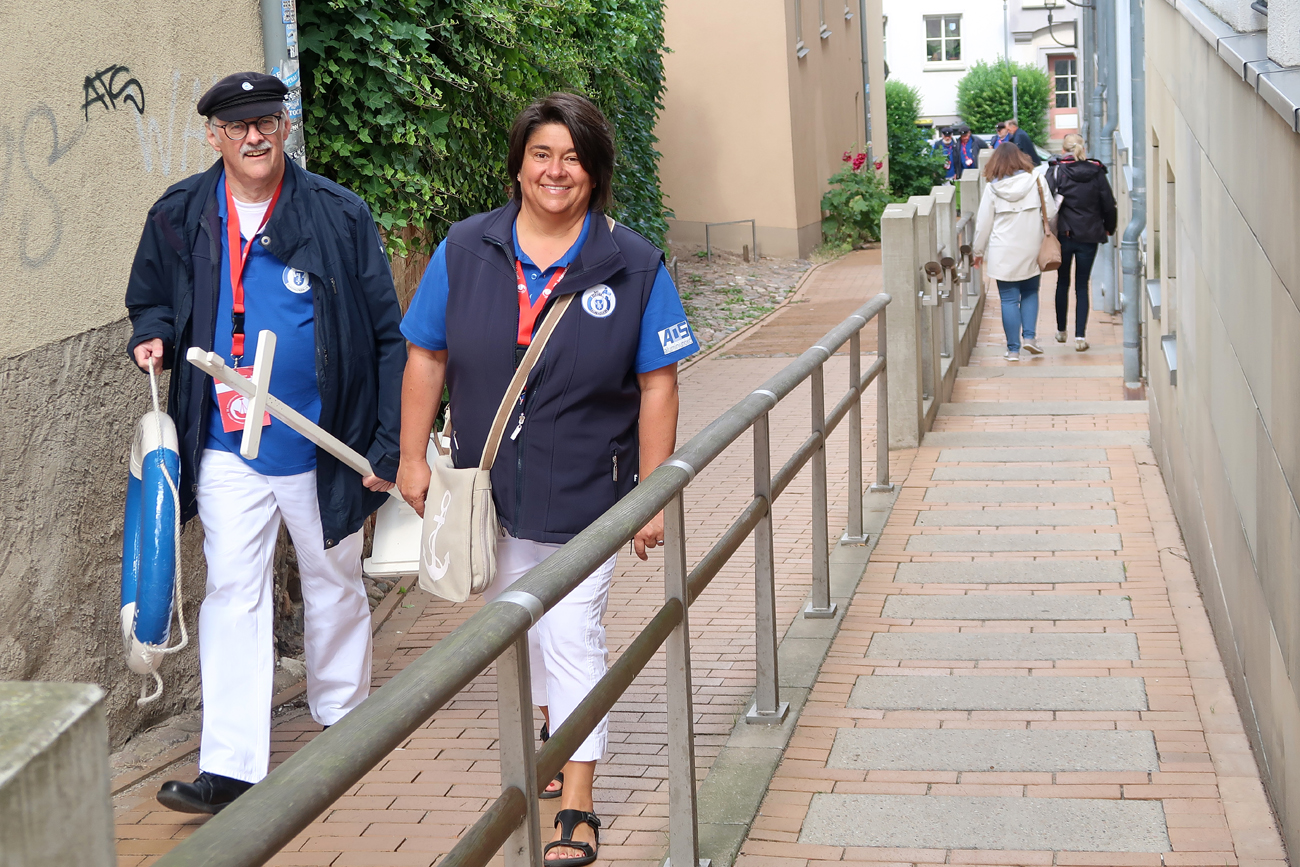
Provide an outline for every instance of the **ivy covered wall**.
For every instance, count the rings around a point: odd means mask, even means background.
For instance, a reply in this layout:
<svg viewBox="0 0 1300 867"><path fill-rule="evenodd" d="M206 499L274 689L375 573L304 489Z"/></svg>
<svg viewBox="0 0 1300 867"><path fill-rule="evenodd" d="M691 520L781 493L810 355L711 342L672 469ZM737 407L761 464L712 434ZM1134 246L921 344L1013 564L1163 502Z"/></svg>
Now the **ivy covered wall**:
<svg viewBox="0 0 1300 867"><path fill-rule="evenodd" d="M612 215L662 246L666 225L658 174L654 127L663 91L662 0L298 0L308 167L342 184L366 199L394 254L427 251L455 220L502 205L508 198L506 163L509 127L518 111L532 100L554 90L575 90L592 97L616 126L618 154Z"/></svg>

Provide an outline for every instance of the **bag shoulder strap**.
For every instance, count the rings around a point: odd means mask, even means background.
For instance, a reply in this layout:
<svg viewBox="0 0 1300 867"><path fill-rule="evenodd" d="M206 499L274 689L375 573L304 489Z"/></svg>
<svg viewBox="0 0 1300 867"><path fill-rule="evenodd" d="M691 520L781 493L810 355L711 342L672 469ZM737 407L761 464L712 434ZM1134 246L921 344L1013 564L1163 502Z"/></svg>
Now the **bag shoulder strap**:
<svg viewBox="0 0 1300 867"><path fill-rule="evenodd" d="M523 391L529 375L556 326L573 300L574 294L566 294L557 299L531 343L507 388L488 434L479 466L480 471L490 469L496 457L505 428L514 406Z"/></svg>
<svg viewBox="0 0 1300 867"><path fill-rule="evenodd" d="M1045 198L1043 193L1041 180L1036 181L1036 186L1040 200L1040 215L1042 220L1044 233L1051 234L1049 221L1046 215Z"/></svg>

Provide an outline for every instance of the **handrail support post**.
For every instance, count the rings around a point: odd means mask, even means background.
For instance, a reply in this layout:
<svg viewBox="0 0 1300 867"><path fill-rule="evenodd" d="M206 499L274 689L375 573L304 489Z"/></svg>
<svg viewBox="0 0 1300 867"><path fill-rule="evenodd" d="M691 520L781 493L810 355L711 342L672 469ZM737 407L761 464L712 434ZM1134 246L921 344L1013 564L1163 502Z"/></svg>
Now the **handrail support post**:
<svg viewBox="0 0 1300 867"><path fill-rule="evenodd" d="M849 343L849 387L854 393L853 404L848 415L849 429L848 495L846 532L841 539L841 544L866 544L867 538L863 526L862 418L861 414L862 392L860 383L861 377L861 328L851 336Z"/></svg>
<svg viewBox="0 0 1300 867"><path fill-rule="evenodd" d="M763 499L767 504L766 512L754 529L755 563L755 593L756 681L755 702L746 714L746 722L762 724L781 724L789 712L789 702L780 702L775 601L775 570L774 557L769 413L764 413L753 424L755 496Z"/></svg>
<svg viewBox="0 0 1300 867"><path fill-rule="evenodd" d="M812 394L811 401L812 433L820 436L821 441L810 462L812 474L812 578L811 599L803 614L805 618L834 618L838 606L830 601L827 472L825 436L824 383L824 362L814 368L810 379Z"/></svg>
<svg viewBox="0 0 1300 867"><path fill-rule="evenodd" d="M665 545L664 562L666 599L679 599L683 607L682 617L665 642L665 651L669 760L669 864L701 866L699 856L693 726L693 703L691 679L688 578L686 558L683 494L679 490L664 508Z"/></svg>
<svg viewBox="0 0 1300 867"><path fill-rule="evenodd" d="M497 680L501 781L503 790L515 786L526 794L527 813L523 821L511 834L502 850L506 867L535 867L543 862L535 757L528 638L526 632L497 659Z"/></svg>
<svg viewBox="0 0 1300 867"><path fill-rule="evenodd" d="M877 421L876 432L877 455L876 482L870 486L869 493L888 493L894 491L894 486L890 481L889 450L889 409L887 342L887 308L883 308L877 313L878 329L877 355L885 361L876 378Z"/></svg>

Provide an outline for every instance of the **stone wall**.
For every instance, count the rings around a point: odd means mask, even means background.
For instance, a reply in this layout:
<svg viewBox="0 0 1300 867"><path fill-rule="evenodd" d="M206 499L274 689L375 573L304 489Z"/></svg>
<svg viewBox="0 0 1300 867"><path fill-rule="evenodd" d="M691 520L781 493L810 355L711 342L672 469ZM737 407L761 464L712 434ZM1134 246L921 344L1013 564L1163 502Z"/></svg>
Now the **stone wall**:
<svg viewBox="0 0 1300 867"><path fill-rule="evenodd" d="M1146 5L1149 154L1148 276L1155 282L1143 309L1153 442L1253 748L1292 852L1300 844L1300 565L1300 252L1294 238L1300 226L1300 137L1216 51L1216 47L1170 3L1153 0Z"/></svg>

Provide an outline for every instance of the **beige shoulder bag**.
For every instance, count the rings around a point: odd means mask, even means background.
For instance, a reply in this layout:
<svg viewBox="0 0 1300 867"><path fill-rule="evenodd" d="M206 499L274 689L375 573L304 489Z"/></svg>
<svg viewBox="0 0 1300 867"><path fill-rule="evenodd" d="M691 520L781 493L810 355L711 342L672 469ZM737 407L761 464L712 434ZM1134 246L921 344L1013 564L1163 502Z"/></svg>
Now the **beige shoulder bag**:
<svg viewBox="0 0 1300 867"><path fill-rule="evenodd" d="M1059 269L1062 261L1062 254L1060 242L1052 230L1046 214L1045 199L1042 188L1041 181L1036 183L1040 200L1040 214L1042 221L1043 237L1037 259L1040 271L1050 271Z"/></svg>
<svg viewBox="0 0 1300 867"><path fill-rule="evenodd" d="M501 531L492 495L490 472L509 418L544 347L573 299L573 294L558 298L530 345L507 388L488 434L478 467L456 469L449 454L440 454L434 462L424 512L418 582L421 589L453 603L460 603L485 590L495 575L495 547Z"/></svg>

